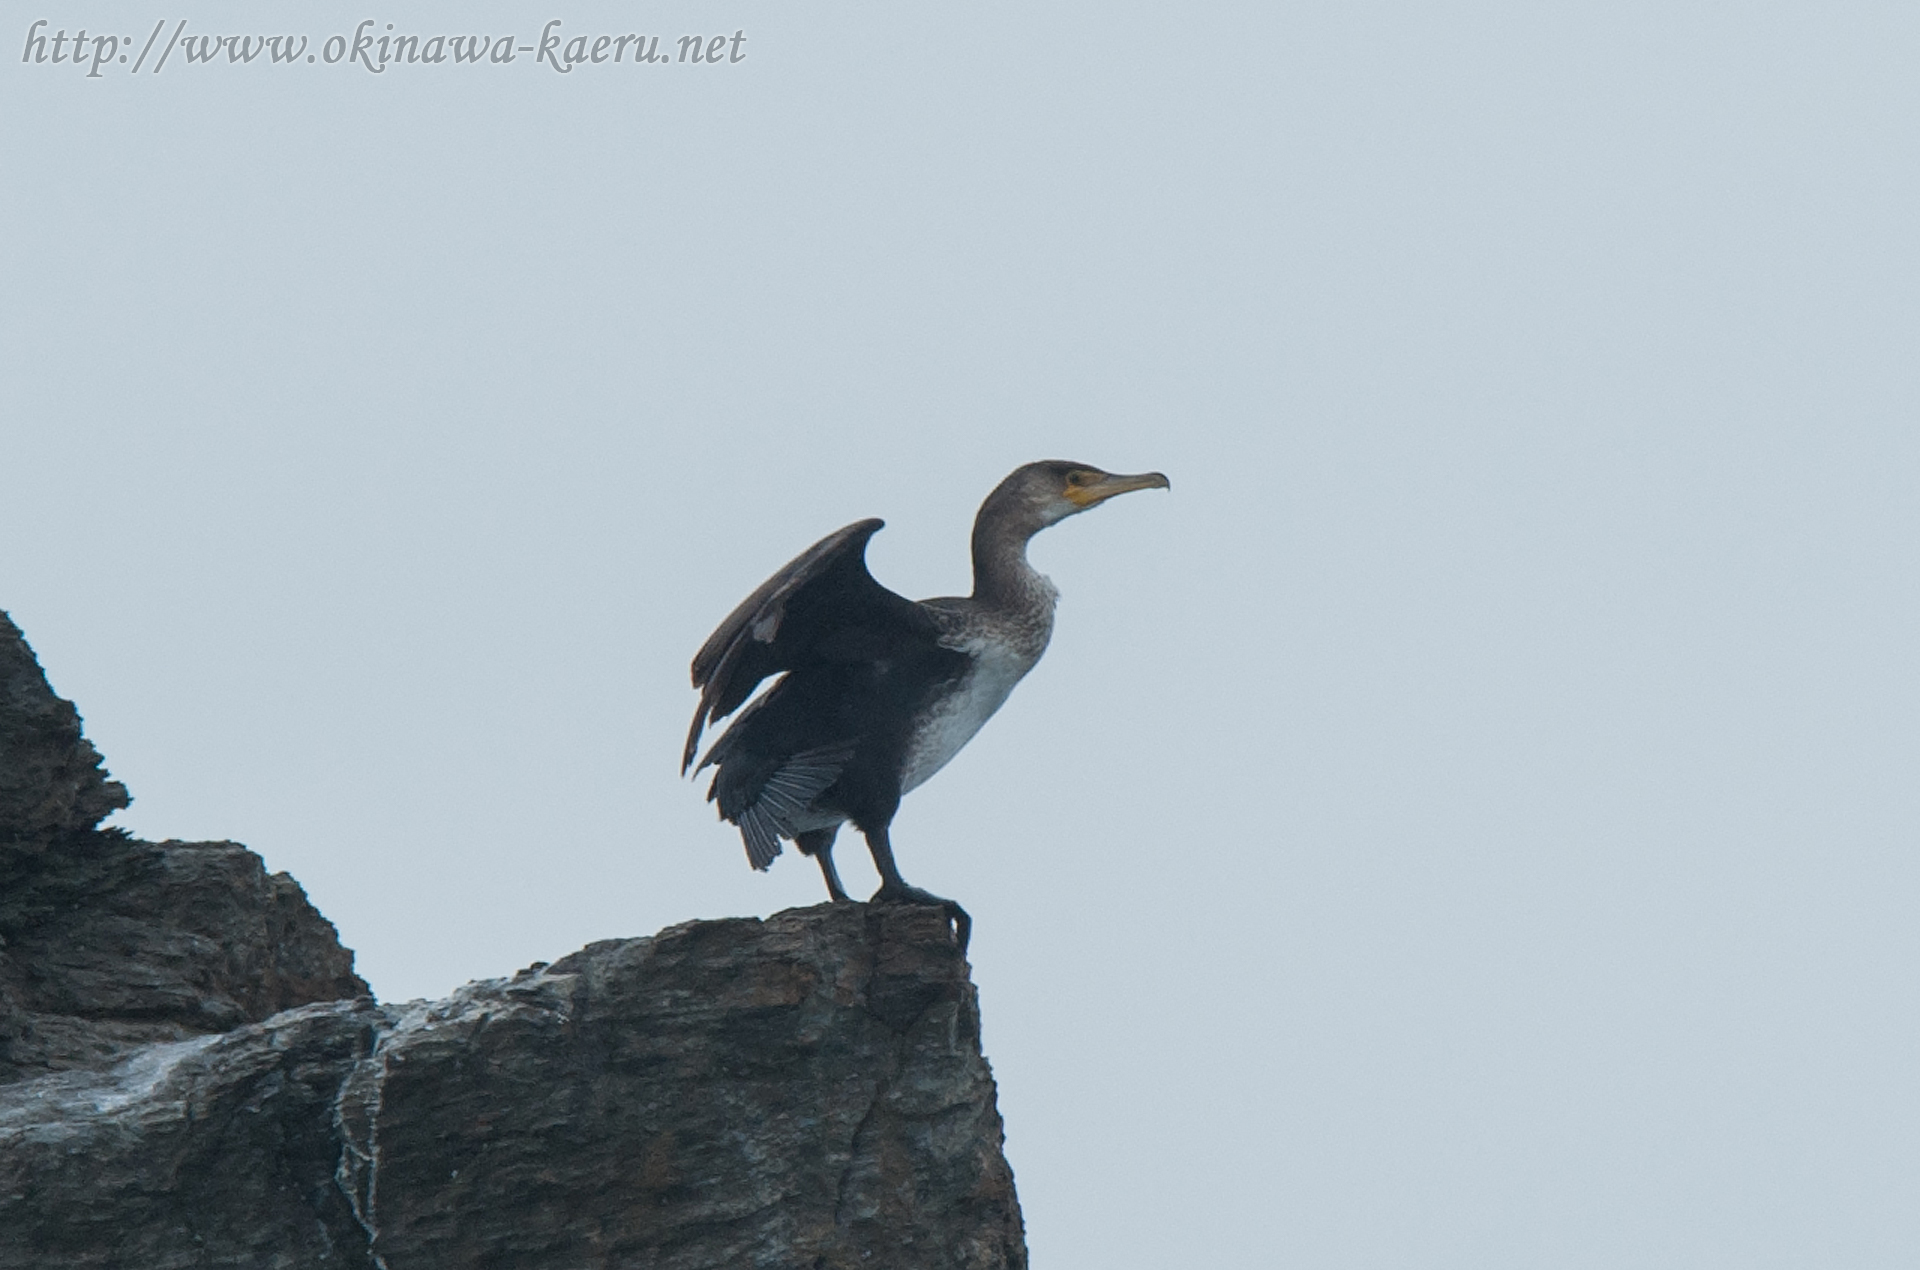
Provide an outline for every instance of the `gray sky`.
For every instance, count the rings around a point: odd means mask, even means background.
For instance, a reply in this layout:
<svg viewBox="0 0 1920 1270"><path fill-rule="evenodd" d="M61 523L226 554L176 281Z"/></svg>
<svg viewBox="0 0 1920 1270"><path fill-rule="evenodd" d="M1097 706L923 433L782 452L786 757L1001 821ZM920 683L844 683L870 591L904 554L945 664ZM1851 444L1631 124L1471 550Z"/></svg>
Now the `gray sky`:
<svg viewBox="0 0 1920 1270"><path fill-rule="evenodd" d="M869 557L881 580L912 596L965 591L967 524L982 495L1018 462L1057 456L1174 480L1046 533L1033 556L1065 594L1050 654L963 756L906 803L894 836L906 876L971 908L986 1035L1038 1267L1912 1267L1920 1257L1916 524L1920 15L1911 5L1336 5L430 4L382 10L224 4L15 8L0 42L0 594L138 802L117 821L148 838L239 838L306 885L384 999L431 995L605 938L822 899L817 871L791 854L762 877L677 768L692 650L732 604L803 545L862 515L889 518ZM481 33L747 33L741 63L404 67L168 64L159 74L19 63L32 16L58 29L227 31ZM839 853L852 888L874 884L855 839Z"/></svg>

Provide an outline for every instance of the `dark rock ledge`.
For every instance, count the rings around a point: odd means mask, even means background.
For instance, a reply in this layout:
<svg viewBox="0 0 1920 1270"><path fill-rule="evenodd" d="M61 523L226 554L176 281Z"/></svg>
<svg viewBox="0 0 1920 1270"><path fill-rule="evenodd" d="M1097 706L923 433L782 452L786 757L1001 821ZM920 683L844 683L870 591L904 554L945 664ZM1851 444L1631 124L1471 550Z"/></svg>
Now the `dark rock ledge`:
<svg viewBox="0 0 1920 1270"><path fill-rule="evenodd" d="M1021 1222L966 965L938 912L853 905L792 910L769 918L685 923L648 938L602 942L509 979L472 983L445 1001L377 1006L299 886L235 844L140 843L94 826L125 799L3 614L0 621L0 999L0 1109L0 1267L514 1268L1024 1268Z"/></svg>

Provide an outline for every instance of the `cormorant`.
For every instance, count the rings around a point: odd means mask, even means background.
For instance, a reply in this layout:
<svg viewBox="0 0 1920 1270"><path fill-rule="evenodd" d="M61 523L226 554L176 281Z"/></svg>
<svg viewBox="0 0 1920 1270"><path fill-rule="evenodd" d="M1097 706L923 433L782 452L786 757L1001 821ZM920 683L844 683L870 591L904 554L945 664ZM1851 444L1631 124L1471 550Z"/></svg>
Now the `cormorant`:
<svg viewBox="0 0 1920 1270"><path fill-rule="evenodd" d="M940 905L949 913L964 950L971 921L960 905L906 884L893 858L888 829L902 797L953 759L1040 658L1050 639L1057 591L1026 559L1026 544L1038 531L1124 492L1170 486L1163 474L1115 475L1078 462L1042 461L1019 467L984 500L972 528L972 596L910 601L875 582L863 560L866 544L884 521L863 519L821 539L756 589L713 631L692 662L692 682L701 695L684 748L682 772L692 764L704 726L737 710L768 675L784 676L733 721L694 771L717 767L708 795L722 818L739 826L752 867L765 871L789 838L819 862L832 901L848 901L830 855L840 825L851 820L865 837L883 883L872 899Z"/></svg>

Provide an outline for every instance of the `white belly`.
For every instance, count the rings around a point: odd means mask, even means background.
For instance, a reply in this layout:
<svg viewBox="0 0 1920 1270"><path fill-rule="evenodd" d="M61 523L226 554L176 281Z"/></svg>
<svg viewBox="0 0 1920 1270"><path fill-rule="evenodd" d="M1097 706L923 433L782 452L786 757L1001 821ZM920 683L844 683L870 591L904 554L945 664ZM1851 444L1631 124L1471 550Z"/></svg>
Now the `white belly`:
<svg viewBox="0 0 1920 1270"><path fill-rule="evenodd" d="M963 748L1005 701L1015 685L1031 668L1038 658L1027 658L990 645L976 653L972 669L954 692L943 699L910 739L902 779L903 795L922 784L943 767Z"/></svg>

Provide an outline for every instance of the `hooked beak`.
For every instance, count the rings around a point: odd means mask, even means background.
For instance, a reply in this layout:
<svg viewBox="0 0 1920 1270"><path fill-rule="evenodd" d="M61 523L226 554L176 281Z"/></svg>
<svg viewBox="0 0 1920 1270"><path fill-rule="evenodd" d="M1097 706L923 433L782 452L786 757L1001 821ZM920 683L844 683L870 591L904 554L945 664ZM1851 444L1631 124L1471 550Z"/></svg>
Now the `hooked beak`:
<svg viewBox="0 0 1920 1270"><path fill-rule="evenodd" d="M1068 488L1064 495L1083 510L1118 495L1134 491L1153 488L1171 488L1167 476L1156 472L1134 475L1106 474L1096 483Z"/></svg>

